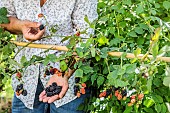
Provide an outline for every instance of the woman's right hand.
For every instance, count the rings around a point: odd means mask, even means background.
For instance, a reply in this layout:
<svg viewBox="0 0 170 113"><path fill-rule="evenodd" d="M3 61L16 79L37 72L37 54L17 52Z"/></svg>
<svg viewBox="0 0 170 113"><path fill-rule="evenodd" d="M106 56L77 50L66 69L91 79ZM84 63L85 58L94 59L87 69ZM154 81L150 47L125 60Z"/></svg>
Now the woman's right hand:
<svg viewBox="0 0 170 113"><path fill-rule="evenodd" d="M42 25L36 22L33 22L25 20L26 21L22 21L21 23L22 25L21 30L23 35L26 40L31 41L35 41L41 39L45 31L45 29L41 30L40 31L39 26Z"/></svg>
<svg viewBox="0 0 170 113"><path fill-rule="evenodd" d="M45 29L41 30L39 29L40 23L28 21L29 20L20 20L15 17L9 17L9 19L10 23L6 24L0 24L1 27L3 27L12 33L17 34L23 34L23 35L26 40L33 41L41 39L41 38L43 35L45 31Z"/></svg>

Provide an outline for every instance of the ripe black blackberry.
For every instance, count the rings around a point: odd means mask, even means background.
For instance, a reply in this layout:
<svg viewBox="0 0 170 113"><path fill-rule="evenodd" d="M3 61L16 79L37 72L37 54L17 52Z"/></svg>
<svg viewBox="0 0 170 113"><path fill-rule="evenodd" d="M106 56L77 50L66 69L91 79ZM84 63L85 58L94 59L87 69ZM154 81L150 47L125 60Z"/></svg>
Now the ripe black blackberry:
<svg viewBox="0 0 170 113"><path fill-rule="evenodd" d="M75 78L75 83L79 83L80 82L80 78L78 77Z"/></svg>
<svg viewBox="0 0 170 113"><path fill-rule="evenodd" d="M42 30L44 29L44 25L43 24L39 26L39 29Z"/></svg>
<svg viewBox="0 0 170 113"><path fill-rule="evenodd" d="M74 95L77 95L77 93L80 89L78 85L74 85Z"/></svg>
<svg viewBox="0 0 170 113"><path fill-rule="evenodd" d="M106 97L107 97L112 93L112 89L107 89L106 92Z"/></svg>
<svg viewBox="0 0 170 113"><path fill-rule="evenodd" d="M121 93L123 97L126 96L127 96L127 91L126 90L122 90L122 92Z"/></svg>
<svg viewBox="0 0 170 113"><path fill-rule="evenodd" d="M47 68L45 72L46 75L50 75L50 72Z"/></svg>

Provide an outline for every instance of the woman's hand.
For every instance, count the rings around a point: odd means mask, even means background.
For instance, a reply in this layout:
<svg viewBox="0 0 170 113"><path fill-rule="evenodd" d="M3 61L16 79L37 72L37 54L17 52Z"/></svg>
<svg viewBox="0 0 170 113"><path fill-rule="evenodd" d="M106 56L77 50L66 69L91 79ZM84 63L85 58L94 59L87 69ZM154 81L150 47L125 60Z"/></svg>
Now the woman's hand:
<svg viewBox="0 0 170 113"><path fill-rule="evenodd" d="M39 28L40 24L36 22L32 22L27 20L20 20L15 17L9 17L9 19L10 23L6 24L0 24L1 27L3 27L12 33L17 34L23 34L23 35L25 38L26 39L30 41L33 41L41 39L41 38L43 35L45 31L45 29L41 30L39 30Z"/></svg>
<svg viewBox="0 0 170 113"><path fill-rule="evenodd" d="M39 28L40 24L36 22L26 21L22 21L21 24L22 22L22 26L21 30L24 37L26 39L30 41L35 41L41 39L41 38L43 35L45 31L45 29L41 30Z"/></svg>
<svg viewBox="0 0 170 113"><path fill-rule="evenodd" d="M47 88L50 84L51 86L53 82L56 82L58 86L62 86L62 89L60 93L58 94L60 95L56 95L49 97L47 97L45 90L41 93L39 97L39 101L42 101L46 103L46 102L50 103L54 103L53 102L62 98L63 98L67 91L69 87L68 82L69 77L71 76L74 71L74 70L69 69L69 71L65 73L64 77L60 76L59 76L55 74L51 77L47 84Z"/></svg>

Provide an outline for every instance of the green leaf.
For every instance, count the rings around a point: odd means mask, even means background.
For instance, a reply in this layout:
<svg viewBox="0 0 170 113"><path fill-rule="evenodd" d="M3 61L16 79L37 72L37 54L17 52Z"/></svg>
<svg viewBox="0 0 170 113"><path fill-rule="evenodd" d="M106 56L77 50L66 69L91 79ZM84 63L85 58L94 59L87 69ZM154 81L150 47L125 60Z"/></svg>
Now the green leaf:
<svg viewBox="0 0 170 113"><path fill-rule="evenodd" d="M119 79L118 78L115 82L115 87L124 87L128 85L130 84L126 81L126 82Z"/></svg>
<svg viewBox="0 0 170 113"><path fill-rule="evenodd" d="M138 37L134 31L132 31L128 33L129 36L134 37Z"/></svg>
<svg viewBox="0 0 170 113"><path fill-rule="evenodd" d="M83 65L79 68L82 69L85 74L91 73L94 72L92 67L91 67L87 65Z"/></svg>
<svg viewBox="0 0 170 113"><path fill-rule="evenodd" d="M167 108L165 104L161 104L161 113L166 113L167 112Z"/></svg>
<svg viewBox="0 0 170 113"><path fill-rule="evenodd" d="M87 15L86 14L84 18L85 22L86 22L90 25L91 24L89 20Z"/></svg>
<svg viewBox="0 0 170 113"><path fill-rule="evenodd" d="M163 84L168 87L170 88L170 76L166 77L163 79Z"/></svg>
<svg viewBox="0 0 170 113"><path fill-rule="evenodd" d="M134 29L137 34L143 34L144 32L142 28L141 27L137 27Z"/></svg>
<svg viewBox="0 0 170 113"><path fill-rule="evenodd" d="M144 9L142 5L139 5L136 9L136 13L139 14L143 12L144 10Z"/></svg>
<svg viewBox="0 0 170 113"><path fill-rule="evenodd" d="M76 49L77 54L81 59L83 56L83 49L78 47Z"/></svg>
<svg viewBox="0 0 170 113"><path fill-rule="evenodd" d="M159 95L155 95L157 94L153 95L152 94L152 98L155 102L156 103L163 103L163 98Z"/></svg>
<svg viewBox="0 0 170 113"><path fill-rule="evenodd" d="M5 7L1 7L3 8L0 8L0 15L2 16L6 16L7 14L7 9Z"/></svg>
<svg viewBox="0 0 170 113"><path fill-rule="evenodd" d="M155 43L152 48L152 54L155 59L158 54L158 50L159 48L158 44Z"/></svg>
<svg viewBox="0 0 170 113"><path fill-rule="evenodd" d="M165 71L165 75L170 77L170 67L167 66Z"/></svg>
<svg viewBox="0 0 170 113"><path fill-rule="evenodd" d="M28 62L27 61L26 57L24 56L23 55L20 61L21 65L25 66L24 65L24 63Z"/></svg>
<svg viewBox="0 0 170 113"><path fill-rule="evenodd" d="M68 67L65 61L64 60L60 62L60 68L62 72L66 71Z"/></svg>
<svg viewBox="0 0 170 113"><path fill-rule="evenodd" d="M116 70L108 74L107 79L110 81L116 80L118 76L117 72L118 74L118 71Z"/></svg>
<svg viewBox="0 0 170 113"><path fill-rule="evenodd" d="M168 1L164 1L163 3L163 7L167 10L169 10L170 6L170 2Z"/></svg>
<svg viewBox="0 0 170 113"><path fill-rule="evenodd" d="M145 105L148 109L150 107L155 103L153 99L149 98L148 98L144 101L143 105Z"/></svg>
<svg viewBox="0 0 170 113"><path fill-rule="evenodd" d="M75 72L75 77L81 77L82 79L83 75L83 70L81 69L77 69Z"/></svg>
<svg viewBox="0 0 170 113"><path fill-rule="evenodd" d="M98 41L98 42L100 46L110 43L108 42L109 40L104 36L103 36L99 38Z"/></svg>
<svg viewBox="0 0 170 113"><path fill-rule="evenodd" d="M137 57L140 53L141 55L141 48L137 48L134 52L135 57Z"/></svg>
<svg viewBox="0 0 170 113"><path fill-rule="evenodd" d="M93 74L91 77L92 84L94 84L94 81L97 79L98 75L97 74Z"/></svg>
<svg viewBox="0 0 170 113"><path fill-rule="evenodd" d="M94 47L93 47L89 50L91 50L91 53L92 57L95 57L96 52L94 51L96 51Z"/></svg>
<svg viewBox="0 0 170 113"><path fill-rule="evenodd" d="M100 61L101 57L98 55L95 56L96 61Z"/></svg>
<svg viewBox="0 0 170 113"><path fill-rule="evenodd" d="M124 112L122 113L131 113L132 109L132 107L126 106L126 108Z"/></svg>
<svg viewBox="0 0 170 113"><path fill-rule="evenodd" d="M104 83L105 79L103 76L98 76L97 80L97 84L99 88L100 86L101 85Z"/></svg>
<svg viewBox="0 0 170 113"><path fill-rule="evenodd" d="M157 113L161 112L161 105L159 104L155 104L155 109L157 112Z"/></svg>

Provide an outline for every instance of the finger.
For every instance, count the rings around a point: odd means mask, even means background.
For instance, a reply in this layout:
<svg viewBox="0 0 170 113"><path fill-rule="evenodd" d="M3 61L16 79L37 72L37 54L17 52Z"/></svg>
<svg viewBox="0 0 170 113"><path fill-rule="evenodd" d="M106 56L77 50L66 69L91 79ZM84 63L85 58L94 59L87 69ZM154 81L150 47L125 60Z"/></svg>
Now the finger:
<svg viewBox="0 0 170 113"><path fill-rule="evenodd" d="M45 89L39 96L39 101L42 101L43 99L46 95Z"/></svg>
<svg viewBox="0 0 170 113"><path fill-rule="evenodd" d="M52 103L57 100L59 99L59 95L55 95L51 97L48 101L48 103Z"/></svg>
<svg viewBox="0 0 170 113"><path fill-rule="evenodd" d="M44 34L45 30L45 29L44 29L40 31L39 29L38 33L31 39L33 40L37 40L41 39Z"/></svg>
<svg viewBox="0 0 170 113"><path fill-rule="evenodd" d="M45 102L46 104L51 97L45 97L43 100L44 104Z"/></svg>
<svg viewBox="0 0 170 113"><path fill-rule="evenodd" d="M65 86L63 86L62 90L59 95L59 98L63 98L66 93L68 89L68 84L66 85L65 83Z"/></svg>
<svg viewBox="0 0 170 113"><path fill-rule="evenodd" d="M38 28L41 24L37 22L35 22L27 21L26 26L29 27Z"/></svg>

